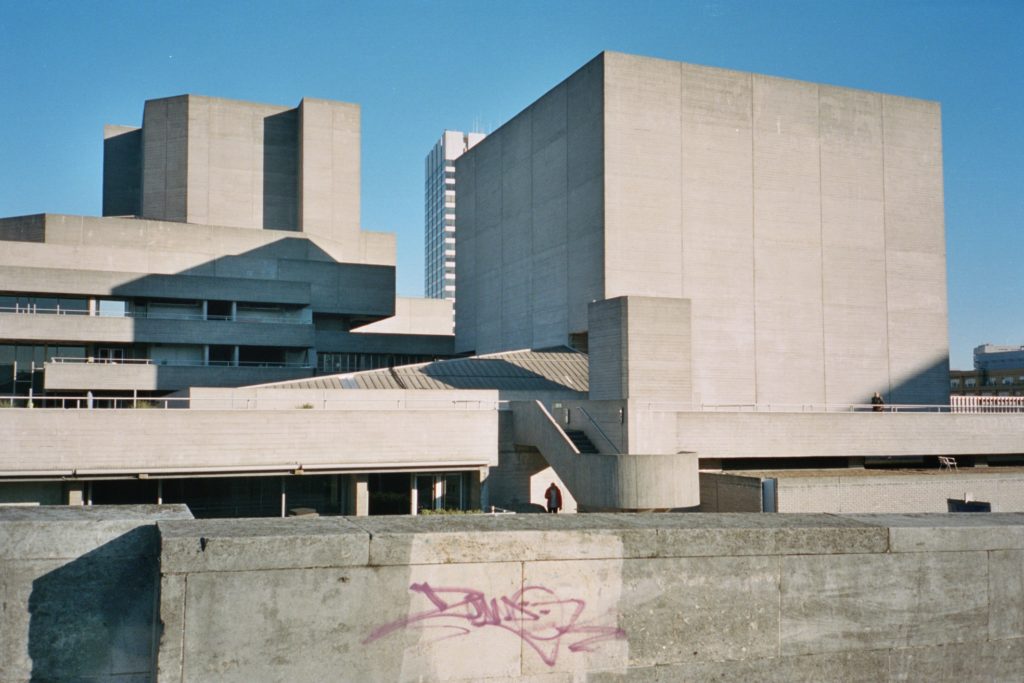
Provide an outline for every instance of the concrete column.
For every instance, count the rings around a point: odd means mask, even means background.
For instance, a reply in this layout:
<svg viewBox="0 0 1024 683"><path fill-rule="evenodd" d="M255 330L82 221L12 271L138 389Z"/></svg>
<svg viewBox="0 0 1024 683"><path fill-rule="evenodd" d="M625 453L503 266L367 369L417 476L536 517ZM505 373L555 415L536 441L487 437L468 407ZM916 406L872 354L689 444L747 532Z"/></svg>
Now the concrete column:
<svg viewBox="0 0 1024 683"><path fill-rule="evenodd" d="M282 476L280 479L280 516L285 518L286 514L286 478Z"/></svg>
<svg viewBox="0 0 1024 683"><path fill-rule="evenodd" d="M88 316L96 316L98 312L97 301L95 298L88 298Z"/></svg>
<svg viewBox="0 0 1024 683"><path fill-rule="evenodd" d="M230 311L231 321L237 321L237 304L236 300L231 302L231 307Z"/></svg>
<svg viewBox="0 0 1024 683"><path fill-rule="evenodd" d="M410 473L410 514L415 516L418 512L418 489L416 485L416 480L417 476L416 473Z"/></svg>
<svg viewBox="0 0 1024 683"><path fill-rule="evenodd" d="M65 504L79 506L84 505L86 500L85 491L85 482L77 481L70 481L65 483Z"/></svg>
<svg viewBox="0 0 1024 683"><path fill-rule="evenodd" d="M232 361L232 365L236 367L239 366L239 356L240 358L239 346L233 346Z"/></svg>
<svg viewBox="0 0 1024 683"><path fill-rule="evenodd" d="M351 508L348 513L358 516L369 516L369 510L368 474L356 474L349 477L350 485L350 494L349 499Z"/></svg>
<svg viewBox="0 0 1024 683"><path fill-rule="evenodd" d="M201 310L202 320L208 320L208 303L205 299L201 303Z"/></svg>
<svg viewBox="0 0 1024 683"><path fill-rule="evenodd" d="M209 345L203 345L203 365L208 367L209 363ZM204 304L204 310L203 315L205 320L206 313L205 312L205 301Z"/></svg>
<svg viewBox="0 0 1024 683"><path fill-rule="evenodd" d="M157 498L156 502L159 506L163 504L163 480L158 478L156 482L157 484Z"/></svg>
<svg viewBox="0 0 1024 683"><path fill-rule="evenodd" d="M445 479L443 475L434 475L434 479L432 491L433 495L432 509L443 509L445 486Z"/></svg>

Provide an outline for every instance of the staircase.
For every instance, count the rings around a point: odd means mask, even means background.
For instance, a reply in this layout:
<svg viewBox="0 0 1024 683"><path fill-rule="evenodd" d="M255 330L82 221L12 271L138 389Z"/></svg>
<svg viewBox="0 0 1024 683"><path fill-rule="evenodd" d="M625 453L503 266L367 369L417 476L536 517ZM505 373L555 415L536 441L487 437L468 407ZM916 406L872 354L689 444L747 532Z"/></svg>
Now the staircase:
<svg viewBox="0 0 1024 683"><path fill-rule="evenodd" d="M565 430L565 432L576 448L581 454L597 454L599 451L583 431L577 430Z"/></svg>

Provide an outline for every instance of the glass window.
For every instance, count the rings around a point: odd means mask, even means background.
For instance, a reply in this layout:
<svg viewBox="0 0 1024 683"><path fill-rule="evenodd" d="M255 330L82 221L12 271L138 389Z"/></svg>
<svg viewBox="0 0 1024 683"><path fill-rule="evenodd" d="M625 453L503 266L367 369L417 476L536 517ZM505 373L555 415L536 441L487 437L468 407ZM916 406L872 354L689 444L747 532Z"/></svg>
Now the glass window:
<svg viewBox="0 0 1024 683"><path fill-rule="evenodd" d="M103 299L98 301L98 312L100 316L113 317L125 317L127 314L127 303L123 300L109 300Z"/></svg>

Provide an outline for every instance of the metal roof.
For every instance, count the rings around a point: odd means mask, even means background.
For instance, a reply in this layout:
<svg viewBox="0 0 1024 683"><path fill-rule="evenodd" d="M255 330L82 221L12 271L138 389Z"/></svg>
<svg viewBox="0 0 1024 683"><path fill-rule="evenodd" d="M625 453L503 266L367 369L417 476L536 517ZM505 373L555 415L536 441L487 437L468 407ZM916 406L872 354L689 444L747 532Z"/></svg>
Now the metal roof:
<svg viewBox="0 0 1024 683"><path fill-rule="evenodd" d="M511 391L549 391L554 390L588 392L588 356L568 348L542 350L523 350L463 358L449 359L411 365L326 376L262 385L266 387L304 389L399 389L418 390L491 389Z"/></svg>

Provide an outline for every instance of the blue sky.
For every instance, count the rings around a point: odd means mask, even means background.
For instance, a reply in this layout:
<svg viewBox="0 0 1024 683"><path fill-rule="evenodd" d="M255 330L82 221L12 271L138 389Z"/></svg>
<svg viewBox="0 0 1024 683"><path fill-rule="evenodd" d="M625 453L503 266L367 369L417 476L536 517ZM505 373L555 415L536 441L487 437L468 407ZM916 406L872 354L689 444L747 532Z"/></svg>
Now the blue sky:
<svg viewBox="0 0 1024 683"><path fill-rule="evenodd" d="M423 159L444 128L493 130L599 52L608 49L941 101L943 112L951 363L955 369L970 367L972 347L983 342L1024 344L1024 3L1020 0L918 0L626 1L322 2L153 2L0 0L0 216L45 212L99 215L101 203L102 126L106 123L140 124L143 100L185 92L295 106L304 95L353 102L362 105L362 221L365 229L398 233L398 293L422 294Z"/></svg>

